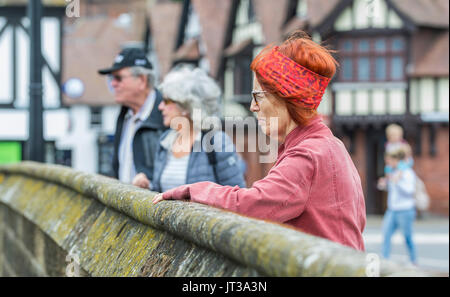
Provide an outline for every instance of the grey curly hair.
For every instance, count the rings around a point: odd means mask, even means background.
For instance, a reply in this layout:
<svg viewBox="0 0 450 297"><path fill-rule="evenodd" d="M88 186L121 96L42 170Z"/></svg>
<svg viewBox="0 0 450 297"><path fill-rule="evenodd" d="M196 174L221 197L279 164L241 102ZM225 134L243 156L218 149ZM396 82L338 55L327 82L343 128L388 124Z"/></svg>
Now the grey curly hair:
<svg viewBox="0 0 450 297"><path fill-rule="evenodd" d="M170 99L176 102L182 108L188 112L191 118L195 109L200 109L202 113L202 121L207 117L218 115L219 108L218 104L221 96L221 90L215 81L203 70L199 68L195 68L185 64L181 64L171 70L165 77L159 88L164 98Z"/></svg>

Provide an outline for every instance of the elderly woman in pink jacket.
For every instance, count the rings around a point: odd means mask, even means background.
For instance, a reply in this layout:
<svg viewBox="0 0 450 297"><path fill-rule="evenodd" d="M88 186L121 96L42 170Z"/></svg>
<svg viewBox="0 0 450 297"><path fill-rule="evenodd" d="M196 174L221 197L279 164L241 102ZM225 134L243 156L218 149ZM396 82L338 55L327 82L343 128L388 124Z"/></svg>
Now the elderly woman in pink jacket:
<svg viewBox="0 0 450 297"><path fill-rule="evenodd" d="M307 233L334 241L358 250L365 250L362 234L366 222L364 198L359 175L342 142L335 137L316 111L328 84L335 73L337 63L328 50L312 41L305 33L297 31L279 46L268 46L255 58L251 65L254 76L251 111L257 114L258 123L264 133L270 137L276 137L279 144L277 161L265 178L254 183L251 188L241 188L237 186L221 186L211 182L202 182L181 186L155 196L154 204L166 199L189 200L195 202L210 205L253 217L287 224ZM273 125L275 117L277 125Z"/></svg>

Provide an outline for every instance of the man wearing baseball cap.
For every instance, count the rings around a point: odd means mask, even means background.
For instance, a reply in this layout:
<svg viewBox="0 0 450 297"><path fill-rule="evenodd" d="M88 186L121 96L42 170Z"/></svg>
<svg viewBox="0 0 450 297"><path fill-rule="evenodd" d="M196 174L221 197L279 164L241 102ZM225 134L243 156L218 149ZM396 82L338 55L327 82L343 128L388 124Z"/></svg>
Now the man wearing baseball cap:
<svg viewBox="0 0 450 297"><path fill-rule="evenodd" d="M117 122L114 139L113 168L113 175L121 181L127 183L131 183L134 177L139 173L145 173L149 183L140 186L148 188L153 177L153 165L154 157L161 133L165 130L161 113L157 107L162 100L162 94L154 88L154 78L153 67L142 50L135 48L126 48L117 55L112 66L98 71L102 75L107 75L114 94L115 101L122 106Z"/></svg>

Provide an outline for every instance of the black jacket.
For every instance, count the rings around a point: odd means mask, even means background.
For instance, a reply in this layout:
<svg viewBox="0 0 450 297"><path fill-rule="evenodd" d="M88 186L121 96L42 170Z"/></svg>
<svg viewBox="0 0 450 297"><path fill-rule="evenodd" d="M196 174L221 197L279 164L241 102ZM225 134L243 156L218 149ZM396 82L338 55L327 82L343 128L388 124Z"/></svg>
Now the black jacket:
<svg viewBox="0 0 450 297"><path fill-rule="evenodd" d="M159 144L160 135L167 129L163 124L163 118L161 113L158 108L159 105L162 100L162 96L159 91L155 90L156 92L155 102L149 117L141 125L136 132L133 141L133 156L136 173L144 172L149 180L153 180L153 169L154 157ZM114 138L113 169L113 176L118 178L119 172L119 161L118 154L123 125L125 116L128 110L128 107L122 106L117 122L116 130Z"/></svg>

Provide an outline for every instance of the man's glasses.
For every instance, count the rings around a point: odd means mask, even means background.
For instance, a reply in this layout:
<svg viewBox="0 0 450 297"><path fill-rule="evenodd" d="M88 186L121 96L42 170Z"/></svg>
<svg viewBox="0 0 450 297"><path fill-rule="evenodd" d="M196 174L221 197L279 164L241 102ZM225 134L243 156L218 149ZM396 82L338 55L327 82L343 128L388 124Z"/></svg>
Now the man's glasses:
<svg viewBox="0 0 450 297"><path fill-rule="evenodd" d="M260 102L263 100L263 97L259 95L266 93L268 92L266 91L262 91L262 90L260 91L253 91L251 92L252 98L255 102L258 107L259 107Z"/></svg>
<svg viewBox="0 0 450 297"><path fill-rule="evenodd" d="M125 78L133 76L134 75L123 75L111 74L107 76L110 81L115 81L120 82Z"/></svg>

